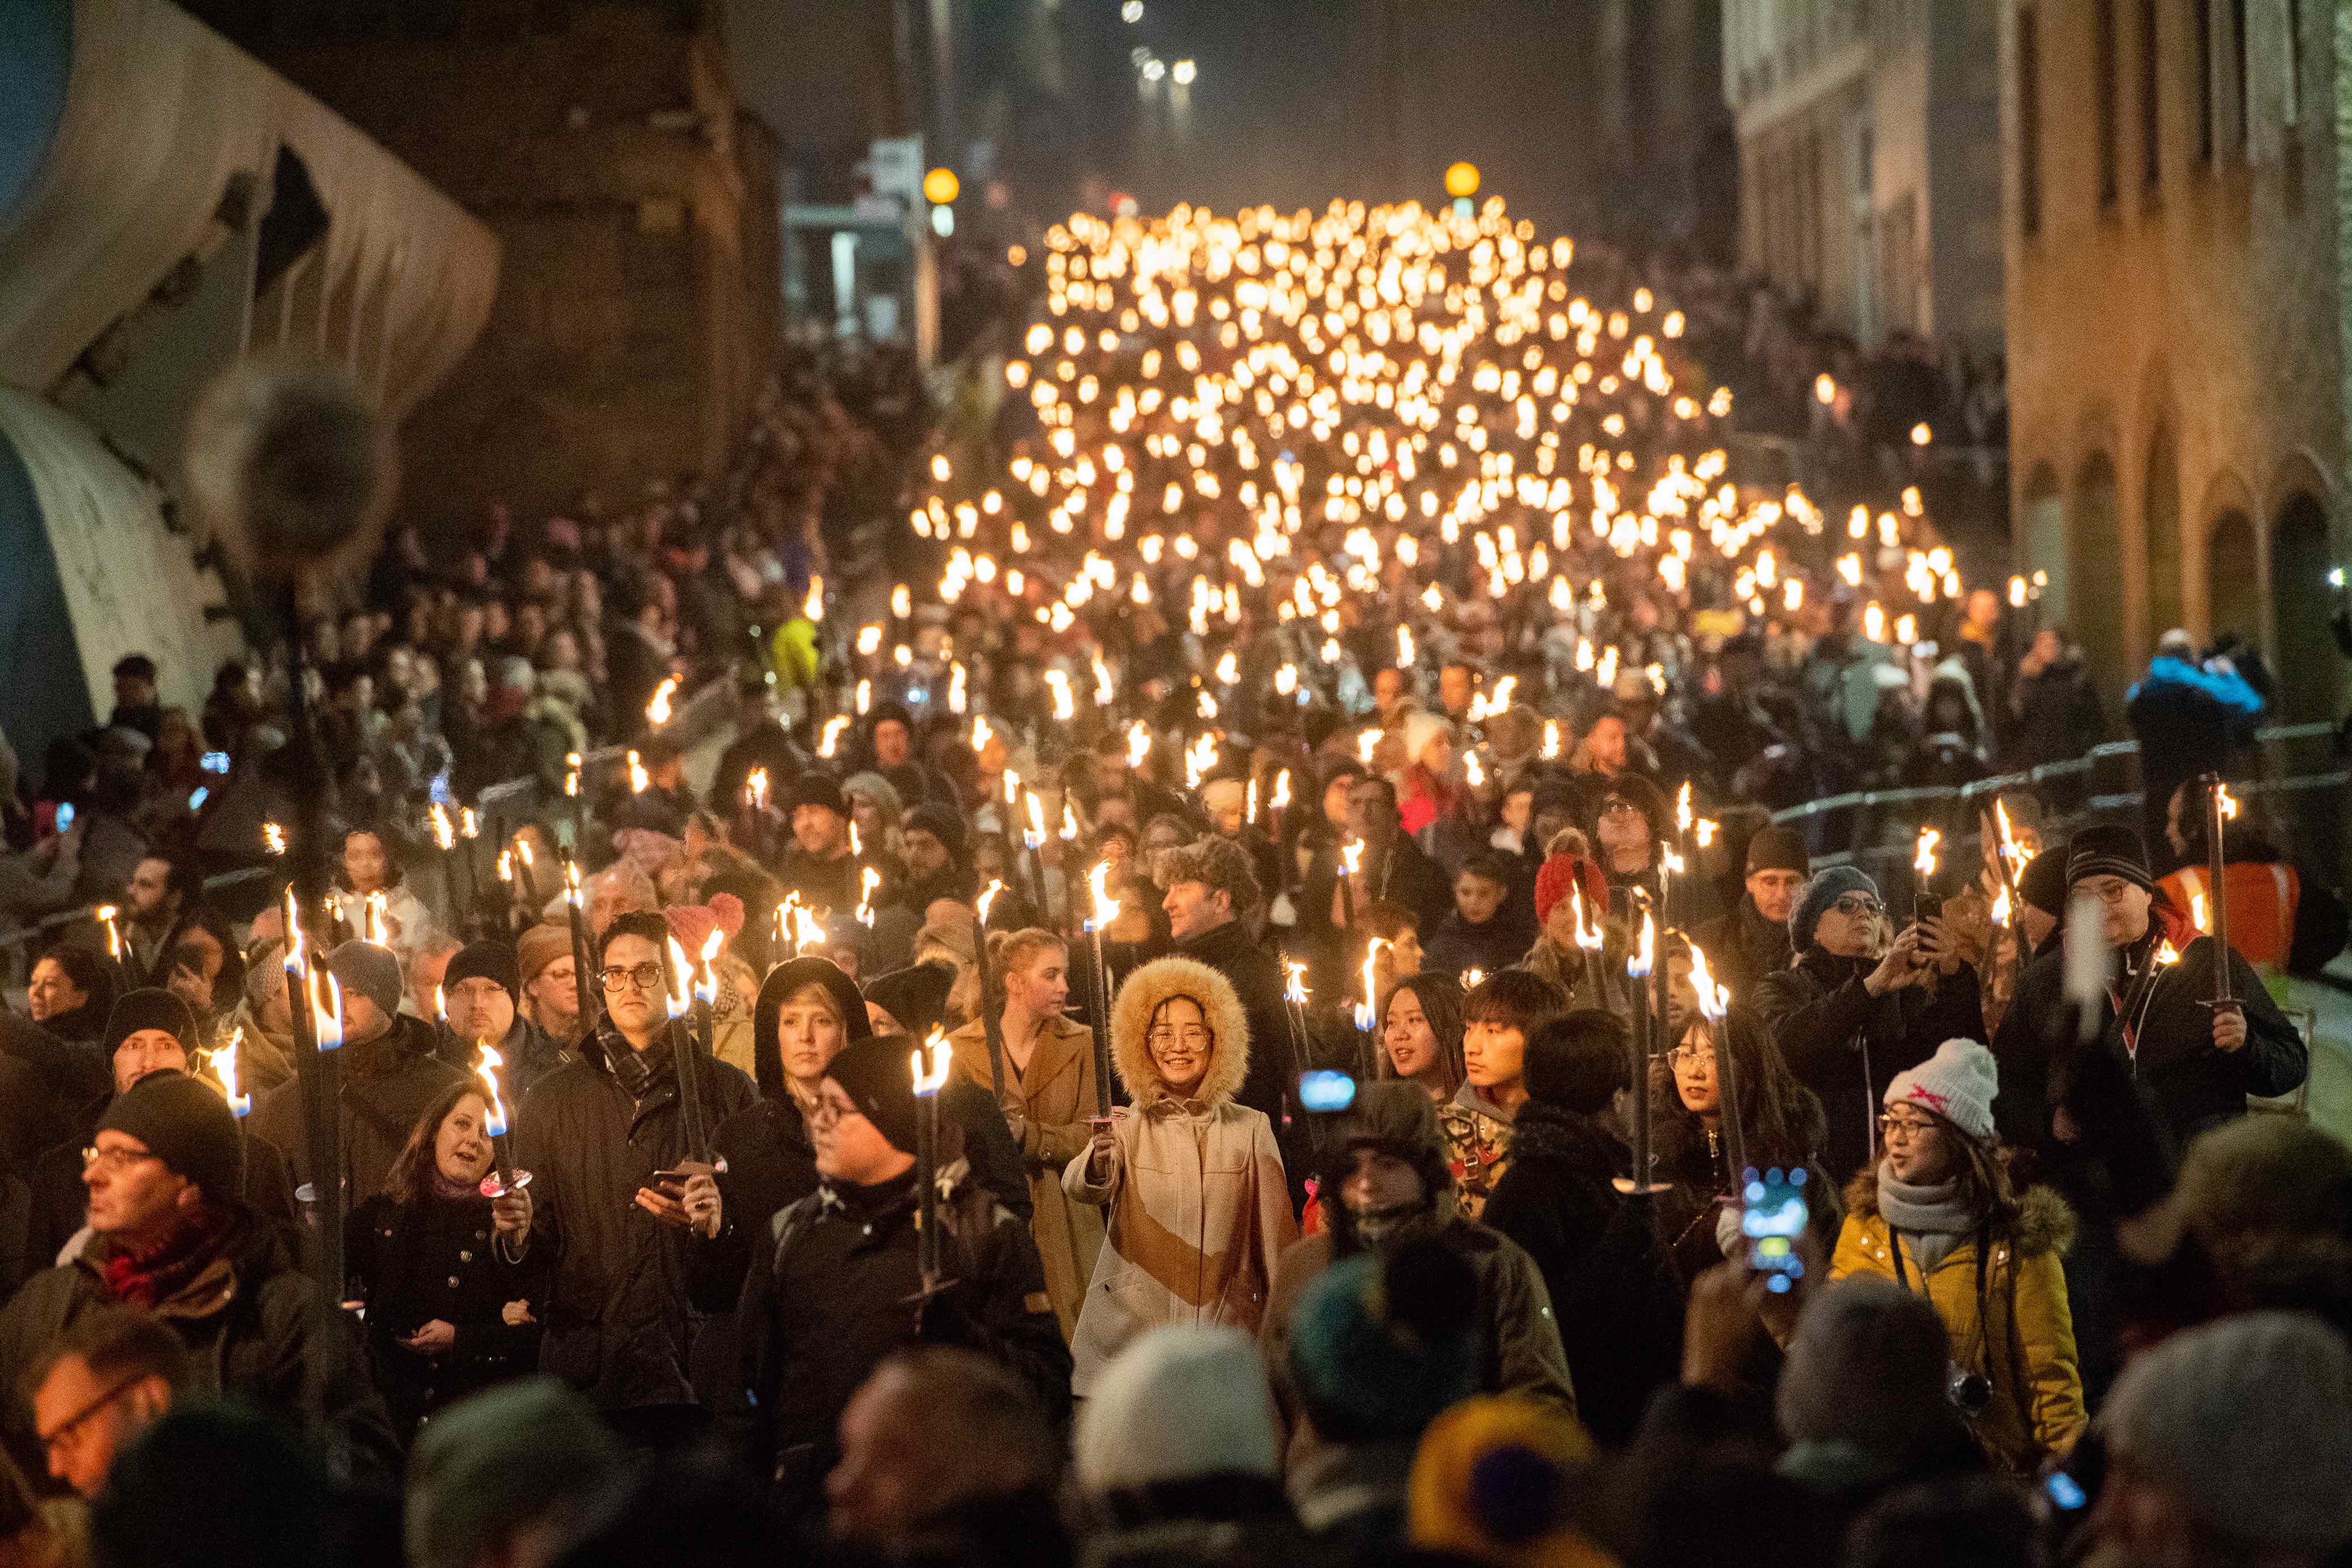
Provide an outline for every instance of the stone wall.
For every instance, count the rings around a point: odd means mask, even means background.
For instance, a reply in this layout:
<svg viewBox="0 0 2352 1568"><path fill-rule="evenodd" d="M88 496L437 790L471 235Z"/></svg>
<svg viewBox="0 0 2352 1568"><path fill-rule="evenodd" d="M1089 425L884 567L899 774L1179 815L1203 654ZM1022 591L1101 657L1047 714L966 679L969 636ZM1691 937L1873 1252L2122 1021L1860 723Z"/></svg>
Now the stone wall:
<svg viewBox="0 0 2352 1568"><path fill-rule="evenodd" d="M498 302L470 355L404 425L404 511L419 521L467 518L496 499L531 512L563 508L589 492L614 501L657 479L713 471L728 454L779 340L782 308L775 137L736 103L718 9L598 0L571 6L555 26L488 27L465 18L430 37L418 28L255 25L239 40L394 152L497 230L505 248Z"/></svg>
<svg viewBox="0 0 2352 1568"><path fill-rule="evenodd" d="M2050 614L2070 620L2111 698L2137 673L2173 615L2203 639L2234 629L2260 640L2283 676L2285 717L2331 716L2341 694L2341 664L2326 643L2325 564L2341 544L2345 395L2338 95L2346 89L2331 6L2303 4L2300 47L2289 50L2285 5L2251 7L2247 71L2238 71L2221 5L2212 6L2213 155L2200 158L2193 0L2158 0L2159 174L2146 183L2139 107L2140 6L2116 4L2121 192L2103 205L2096 188L2097 92L2093 0L2005 0L2001 35L2011 471L2024 563L2051 573ZM2029 9L2039 38L2042 212L2039 234L2026 237L2019 204L2017 34ZM2288 70L2300 60L2297 111L2289 124ZM2236 112L2239 82L2250 82L2242 140Z"/></svg>

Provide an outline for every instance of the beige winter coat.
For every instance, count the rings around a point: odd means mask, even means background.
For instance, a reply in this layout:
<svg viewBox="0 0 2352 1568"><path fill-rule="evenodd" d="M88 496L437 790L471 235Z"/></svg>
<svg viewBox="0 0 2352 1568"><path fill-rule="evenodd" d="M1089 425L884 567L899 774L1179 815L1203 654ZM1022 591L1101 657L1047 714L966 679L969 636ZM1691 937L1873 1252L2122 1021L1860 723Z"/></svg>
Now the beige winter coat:
<svg viewBox="0 0 2352 1568"><path fill-rule="evenodd" d="M1114 1145L1107 1169L1095 1180L1087 1150L1069 1162L1062 1179L1068 1196L1108 1209L1108 1227L1072 1343L1075 1393L1084 1397L1107 1362L1138 1335L1161 1323L1230 1324L1255 1335L1260 1327L1278 1256L1297 1236L1279 1148L1265 1115L1234 1103L1249 1062L1247 1026L1238 998L1223 976L1191 959L1169 956L1139 967L1119 989L1111 1016L1111 1053L1116 1072L1136 1103L1114 1111ZM1145 1035L1154 1009L1176 995L1199 1002L1213 1036L1207 1071L1194 1097L1180 1101L1170 1097L1150 1059Z"/></svg>

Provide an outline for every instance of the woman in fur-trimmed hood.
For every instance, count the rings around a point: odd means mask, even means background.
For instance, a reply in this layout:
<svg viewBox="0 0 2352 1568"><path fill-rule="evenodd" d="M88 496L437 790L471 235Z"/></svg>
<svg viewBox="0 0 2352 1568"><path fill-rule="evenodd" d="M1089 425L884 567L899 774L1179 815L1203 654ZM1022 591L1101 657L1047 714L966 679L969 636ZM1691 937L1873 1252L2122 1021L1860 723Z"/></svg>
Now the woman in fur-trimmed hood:
<svg viewBox="0 0 2352 1568"><path fill-rule="evenodd" d="M1164 1323L1229 1324L1257 1333L1278 1255L1297 1236L1280 1153L1266 1116L1234 1102L1247 1071L1250 1042L1245 1015L1234 988L1219 973L1192 959L1168 956L1139 967L1118 990L1111 1013L1110 1051L1115 1070L1131 1098L1063 1172L1064 1189L1072 1198L1107 1208L1108 1230L1073 1337L1074 1392L1084 1397L1105 1364L1143 1332Z"/></svg>

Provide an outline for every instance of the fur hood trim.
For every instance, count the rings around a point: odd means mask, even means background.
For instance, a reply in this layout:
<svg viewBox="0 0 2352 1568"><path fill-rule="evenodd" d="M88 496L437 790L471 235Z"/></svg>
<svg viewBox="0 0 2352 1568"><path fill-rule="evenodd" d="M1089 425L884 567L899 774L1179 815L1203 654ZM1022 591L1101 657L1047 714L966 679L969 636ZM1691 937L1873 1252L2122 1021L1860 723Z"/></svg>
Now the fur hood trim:
<svg viewBox="0 0 2352 1568"><path fill-rule="evenodd" d="M2021 1258L2053 1253L2063 1257L2072 1251L2079 1226L2074 1210L2054 1189L2041 1185L2029 1187L2021 1197L2021 1211L2009 1239ZM1848 1186L1845 1193L1850 1215L1874 1223L1881 1223L1875 1168L1864 1170Z"/></svg>
<svg viewBox="0 0 2352 1568"><path fill-rule="evenodd" d="M1196 1099L1210 1104L1231 1103L1245 1080L1249 1055L1249 1034L1245 1013L1232 985L1218 972L1192 959L1171 956L1149 962L1132 972L1119 988L1111 1013L1111 1056L1118 1079L1139 1106L1161 1097L1163 1087L1145 1038L1152 1014L1165 1001L1179 996L1192 997L1201 1007L1214 1038L1210 1061Z"/></svg>

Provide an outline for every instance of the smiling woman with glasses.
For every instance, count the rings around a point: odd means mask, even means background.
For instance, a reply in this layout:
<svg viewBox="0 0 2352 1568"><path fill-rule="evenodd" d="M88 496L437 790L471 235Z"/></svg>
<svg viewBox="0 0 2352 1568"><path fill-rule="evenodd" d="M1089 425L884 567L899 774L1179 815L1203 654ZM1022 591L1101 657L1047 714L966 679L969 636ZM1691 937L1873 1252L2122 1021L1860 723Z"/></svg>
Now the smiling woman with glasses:
<svg viewBox="0 0 2352 1568"><path fill-rule="evenodd" d="M2011 1185L1996 1135L1993 1111L2000 1076L1992 1053L1973 1040L1947 1040L1928 1061L1895 1078L1878 1122L1885 1151L1875 1168L1854 1179L1831 1269L1832 1281L1860 1275L1885 1279L1926 1297L1946 1324L1951 1347L1946 1395L1990 1459L2010 1473L2032 1475L2045 1459L2066 1453L2087 1424L2063 1257L2074 1234L2074 1217L2056 1193L2038 1186L2019 1197Z"/></svg>

